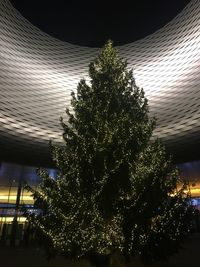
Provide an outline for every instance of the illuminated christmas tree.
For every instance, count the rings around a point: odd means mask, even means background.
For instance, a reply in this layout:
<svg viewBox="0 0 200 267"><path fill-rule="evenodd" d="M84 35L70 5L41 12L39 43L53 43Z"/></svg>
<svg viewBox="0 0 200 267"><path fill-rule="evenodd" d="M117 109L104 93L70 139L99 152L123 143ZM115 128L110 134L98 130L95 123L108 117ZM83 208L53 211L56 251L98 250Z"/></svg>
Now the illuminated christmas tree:
<svg viewBox="0 0 200 267"><path fill-rule="evenodd" d="M30 189L35 199L35 206L43 211L40 215L32 214L27 214L28 218L36 228L48 241L54 250L74 259L88 258L95 266L109 265L110 259L114 253L123 255L125 260L139 257L145 261L164 259L176 251L190 226L191 210L187 201L187 197L182 188L178 190L179 176L160 142L152 139L152 134L155 127L154 119L150 118L147 100L142 89L137 87L131 70L127 70L127 62L120 58L117 51L109 41L102 49L96 59L89 64L89 84L84 79L79 82L76 93L72 93L71 105L74 112L66 111L67 117L61 120L65 145L61 146L52 145L52 156L58 171L56 179L52 179L46 170L39 170L42 180L38 190Z"/></svg>

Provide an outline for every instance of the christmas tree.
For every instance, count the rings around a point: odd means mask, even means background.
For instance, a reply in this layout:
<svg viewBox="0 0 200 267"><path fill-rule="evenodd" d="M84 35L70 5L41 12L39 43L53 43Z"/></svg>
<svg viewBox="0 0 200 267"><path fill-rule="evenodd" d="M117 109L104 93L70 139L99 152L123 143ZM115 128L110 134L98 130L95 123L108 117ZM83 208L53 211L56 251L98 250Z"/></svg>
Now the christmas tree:
<svg viewBox="0 0 200 267"><path fill-rule="evenodd" d="M57 177L53 179L46 170L39 170L41 182L37 190L27 187L32 191L35 201L35 206L42 210L41 214L27 213L28 219L47 240L54 250L74 259L88 258L95 266L109 265L110 259L114 253L122 255L126 260L136 257L148 262L155 260L165 259L177 250L188 231L190 225L191 211L184 188L176 188L180 180L178 173L160 142L152 139L152 134L155 127L155 120L150 118L148 104L142 89L137 87L131 70L127 70L127 62L119 57L117 50L113 46L109 40L89 66L90 84L83 79L79 82L76 93L72 93L71 105L74 111L66 110L67 118L61 120L63 131L64 146L51 145L52 155L58 171Z"/></svg>

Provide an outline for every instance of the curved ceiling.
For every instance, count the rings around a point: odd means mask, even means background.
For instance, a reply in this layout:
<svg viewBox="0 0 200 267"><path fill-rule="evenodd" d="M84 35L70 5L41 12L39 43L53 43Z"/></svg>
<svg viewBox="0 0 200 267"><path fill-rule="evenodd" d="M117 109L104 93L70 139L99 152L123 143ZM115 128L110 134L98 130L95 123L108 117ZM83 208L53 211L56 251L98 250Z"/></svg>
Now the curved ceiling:
<svg viewBox="0 0 200 267"><path fill-rule="evenodd" d="M60 41L44 33L25 19L11 4L8 0L0 0L0 43L1 47L0 56L0 135L1 159L6 160L12 160L16 162L24 162L28 164L44 165L50 162L48 143L50 139L56 142L62 142L62 130L59 124L59 117L64 115L65 107L70 105L70 94L72 90L76 90L77 84L80 78L87 77L87 66L97 53L99 49L79 46ZM200 85L199 65L200 61L200 0L192 0L172 21L156 32L138 41L117 47L122 57L128 60L128 67L133 68L137 85L143 87L149 102L151 115L157 117L157 128L153 136L162 140L170 151L174 153L179 161L199 157L200 153Z"/></svg>

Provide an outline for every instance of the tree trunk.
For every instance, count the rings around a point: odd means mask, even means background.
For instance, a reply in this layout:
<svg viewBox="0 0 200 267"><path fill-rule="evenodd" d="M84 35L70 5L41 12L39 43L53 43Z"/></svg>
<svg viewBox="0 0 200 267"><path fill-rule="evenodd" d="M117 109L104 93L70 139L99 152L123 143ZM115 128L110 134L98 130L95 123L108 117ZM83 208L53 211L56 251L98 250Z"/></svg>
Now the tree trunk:
<svg viewBox="0 0 200 267"><path fill-rule="evenodd" d="M95 253L93 255L93 253L89 256L89 260L92 265L96 267L109 267L111 262L111 256L109 255L103 255Z"/></svg>

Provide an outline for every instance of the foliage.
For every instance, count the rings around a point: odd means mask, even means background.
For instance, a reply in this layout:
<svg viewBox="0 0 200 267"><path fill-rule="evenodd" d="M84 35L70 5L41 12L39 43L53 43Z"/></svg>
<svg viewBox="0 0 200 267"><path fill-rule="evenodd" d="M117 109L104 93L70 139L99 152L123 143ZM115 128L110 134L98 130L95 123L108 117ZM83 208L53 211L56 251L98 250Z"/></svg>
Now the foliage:
<svg viewBox="0 0 200 267"><path fill-rule="evenodd" d="M81 258L88 257L92 260L96 256L108 257L115 252L120 253L127 259L131 257L139 257L145 261L164 259L176 251L189 228L191 211L187 201L187 196L182 188L178 190L176 185L180 182L178 173L160 142L152 139L152 133L155 127L155 121L150 118L148 104L143 91L136 86L132 71L127 69L127 62L121 59L110 41L103 48L95 60L90 63L89 68L90 85L83 79L79 82L76 93L73 92L71 102L73 113L67 109L67 123L62 117L61 122L63 129L64 146L51 145L53 159L58 170L57 178L53 179L46 170L39 170L39 174L42 180L37 191L29 187L33 194L35 201L35 206L43 211L41 215L27 214L28 218L37 229L50 241L53 248L71 258Z"/></svg>

